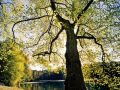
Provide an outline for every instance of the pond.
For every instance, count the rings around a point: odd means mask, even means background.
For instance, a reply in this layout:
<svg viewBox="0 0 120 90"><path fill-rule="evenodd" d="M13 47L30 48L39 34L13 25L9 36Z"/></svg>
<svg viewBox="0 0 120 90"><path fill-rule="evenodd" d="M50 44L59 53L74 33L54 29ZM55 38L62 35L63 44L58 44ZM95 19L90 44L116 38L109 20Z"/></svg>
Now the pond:
<svg viewBox="0 0 120 90"><path fill-rule="evenodd" d="M35 82L30 82L22 83L21 86L24 90L64 90L65 85L64 87L64 81L62 80L41 80L43 81ZM86 83L87 90L109 90L104 88L106 87L101 86L97 86L91 83Z"/></svg>
<svg viewBox="0 0 120 90"><path fill-rule="evenodd" d="M46 80L41 80L43 81L35 82L28 82L21 84L21 87L25 90L64 90L64 81L63 80L59 81L61 80L54 81Z"/></svg>

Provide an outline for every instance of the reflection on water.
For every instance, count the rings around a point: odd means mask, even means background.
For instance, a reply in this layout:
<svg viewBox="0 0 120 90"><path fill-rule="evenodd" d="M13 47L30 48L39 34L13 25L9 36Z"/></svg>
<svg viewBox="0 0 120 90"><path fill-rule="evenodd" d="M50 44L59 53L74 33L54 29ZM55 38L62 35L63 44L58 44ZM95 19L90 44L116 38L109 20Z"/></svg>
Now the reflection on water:
<svg viewBox="0 0 120 90"><path fill-rule="evenodd" d="M52 81L48 82L45 82L41 81L43 82L39 82L27 83L21 84L21 87L25 90L64 90L64 82L63 81L61 82L56 82ZM92 83L86 83L86 86L87 90L109 90L107 87L103 86L96 85Z"/></svg>
<svg viewBox="0 0 120 90"><path fill-rule="evenodd" d="M25 90L64 90L64 83L62 82L47 82L45 83L33 83L29 84L31 83L27 84L21 84L21 87Z"/></svg>

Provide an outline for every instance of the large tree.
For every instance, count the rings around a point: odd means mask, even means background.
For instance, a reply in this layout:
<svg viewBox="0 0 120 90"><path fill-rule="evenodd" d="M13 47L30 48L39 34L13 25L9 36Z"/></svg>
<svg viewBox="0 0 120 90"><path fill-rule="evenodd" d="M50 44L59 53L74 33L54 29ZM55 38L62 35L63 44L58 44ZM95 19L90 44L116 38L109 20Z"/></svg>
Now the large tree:
<svg viewBox="0 0 120 90"><path fill-rule="evenodd" d="M66 19L60 14L60 10L59 8L62 8L67 7L66 5L64 6L57 7L56 3L57 4L65 5L63 4L65 3L62 3L58 2L58 3L54 0L50 0L49 2L50 2L51 11L50 12L52 13L52 17L49 15L45 15L41 17L37 18L28 19L20 21L14 24L12 28L14 28L15 25L21 22L32 20L39 19L43 17L51 17L50 27L49 28L47 32L51 32L50 31L52 25L51 21L52 22L55 17L60 24L61 28L60 30L56 35L51 41L49 46L49 50L48 51L44 51L37 54L38 55L50 55L51 53L55 53L52 50L52 46L55 41L61 33L64 29L65 30L66 38L67 36L66 45L66 51L65 55L66 61L66 68L67 74L65 84L65 90L86 90L86 89L83 76L81 66L81 64L78 51L77 46L77 39L80 38L88 38L89 40L89 37L83 37L85 36L79 37L76 35L74 29L75 31L75 26L76 26L80 18L87 10L90 6L92 4L93 0L90 0L88 3L84 2L83 2L85 5L80 13L76 10L77 12L78 13L74 12L78 15L76 16L72 16L74 20L75 21L70 22L70 20ZM77 9L78 8L75 8L76 3L79 3L80 5L80 1L76 2L78 1L74 1L72 2L73 4L71 8L74 9L74 8ZM90 37L90 39L94 39L94 37ZM65 11L62 12L65 13ZM57 9L58 8L58 11ZM15 37L14 38L15 40Z"/></svg>
<svg viewBox="0 0 120 90"><path fill-rule="evenodd" d="M63 40L64 43L64 37L60 36L62 33L66 38L66 53L65 51L66 67L67 75L65 83L65 89L68 90L86 90L82 72L81 67L81 59L80 61L81 53L79 56L77 45L78 41L79 41L82 48L83 46L83 41L86 41L86 39L93 42L98 46L96 50L102 49L99 51L102 52L102 56L100 53L98 57L102 58L103 62L105 60L105 56L104 47L102 46L103 42L107 44L108 46L108 37L114 37L114 35L108 34L115 27L113 22L116 22L111 20L112 16L117 17L118 14L116 12L115 6L120 6L115 3L120 1L113 2L111 1L107 2L96 0L44 0L35 0L27 1L23 2L23 5L21 5L21 1L17 2L17 0L13 0L14 4L17 5L18 3L19 7L18 7L13 8L15 9L11 17L16 19L12 21L16 21L13 25L12 29L13 37L14 41L17 42L20 40L19 37L23 34L22 38L24 36L29 38L30 42L24 39L24 43L29 44L27 43L32 44L33 42L36 44L26 46L29 47L33 47L37 46L40 48L36 50L38 52L33 55L34 56L50 56L58 53L55 52L60 50L56 49L58 48L59 44L55 44L59 42L61 44L60 40ZM117 33L118 28L116 28L116 34L114 33L115 35L119 33ZM32 33L36 32L35 34L35 38L33 38L34 34ZM28 32L25 30L29 28ZM115 21L119 22L119 19ZM4 4L6 3L0 3L2 4L0 5ZM102 34L100 35L98 37L98 34ZM17 26L16 30L15 26ZM17 33L15 32L19 32L19 34ZM17 21L15 20L20 19ZM115 50L118 51L119 49ZM108 27L111 26L111 28Z"/></svg>

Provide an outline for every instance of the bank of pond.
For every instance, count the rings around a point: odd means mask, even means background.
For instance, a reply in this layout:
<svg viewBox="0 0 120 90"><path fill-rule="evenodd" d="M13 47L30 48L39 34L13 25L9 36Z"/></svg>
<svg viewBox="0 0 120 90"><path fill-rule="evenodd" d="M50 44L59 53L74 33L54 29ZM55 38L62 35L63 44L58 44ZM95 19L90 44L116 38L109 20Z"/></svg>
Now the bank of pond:
<svg viewBox="0 0 120 90"><path fill-rule="evenodd" d="M29 82L21 83L20 87L21 86L24 90L65 90L64 87L65 89L64 80L42 80L38 82ZM102 86L96 84L92 82L90 83L91 82L86 82L86 86L87 90L111 90L107 87L109 86L103 85L104 86L100 85ZM116 88L115 90L117 90Z"/></svg>
<svg viewBox="0 0 120 90"><path fill-rule="evenodd" d="M20 83L19 88L17 87L12 87L4 86L0 86L0 90L65 90L65 88L64 81L66 80L41 80L37 82L26 82ZM111 89L107 87L109 86L105 85L99 85L96 83L90 80L88 81L86 81L86 86L87 90L119 90L119 88L117 88Z"/></svg>
<svg viewBox="0 0 120 90"><path fill-rule="evenodd" d="M24 90L24 89L16 87L12 87L4 86L0 86L0 90Z"/></svg>

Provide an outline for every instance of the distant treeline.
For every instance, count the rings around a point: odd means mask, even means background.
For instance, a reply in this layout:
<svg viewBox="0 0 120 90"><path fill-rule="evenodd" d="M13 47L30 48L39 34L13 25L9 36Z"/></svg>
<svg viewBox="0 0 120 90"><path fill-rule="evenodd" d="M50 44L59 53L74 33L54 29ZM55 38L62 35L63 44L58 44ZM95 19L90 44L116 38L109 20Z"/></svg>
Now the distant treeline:
<svg viewBox="0 0 120 90"><path fill-rule="evenodd" d="M64 72L62 71L58 71L57 73L55 72L50 72L46 70L44 71L34 71L36 70L32 71L33 73L33 81L44 80L64 80L65 79Z"/></svg>

